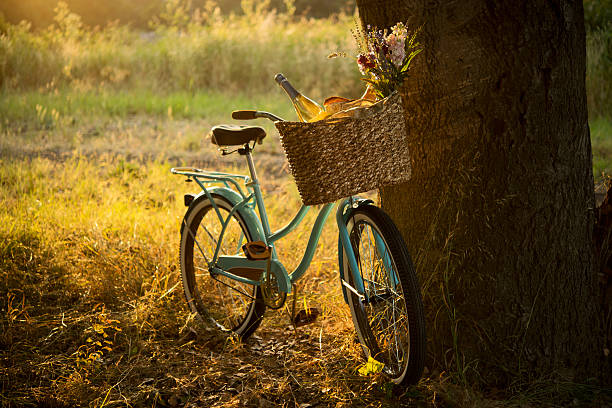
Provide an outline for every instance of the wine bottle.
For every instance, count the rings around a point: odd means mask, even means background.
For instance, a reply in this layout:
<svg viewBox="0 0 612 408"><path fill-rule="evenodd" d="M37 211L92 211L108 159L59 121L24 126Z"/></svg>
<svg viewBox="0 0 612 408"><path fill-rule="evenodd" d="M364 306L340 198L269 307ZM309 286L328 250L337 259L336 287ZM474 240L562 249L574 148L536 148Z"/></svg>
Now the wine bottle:
<svg viewBox="0 0 612 408"><path fill-rule="evenodd" d="M296 90L283 75L279 73L275 77L275 81L283 88L290 98L298 115L299 121L308 122L326 110L317 103L306 97Z"/></svg>

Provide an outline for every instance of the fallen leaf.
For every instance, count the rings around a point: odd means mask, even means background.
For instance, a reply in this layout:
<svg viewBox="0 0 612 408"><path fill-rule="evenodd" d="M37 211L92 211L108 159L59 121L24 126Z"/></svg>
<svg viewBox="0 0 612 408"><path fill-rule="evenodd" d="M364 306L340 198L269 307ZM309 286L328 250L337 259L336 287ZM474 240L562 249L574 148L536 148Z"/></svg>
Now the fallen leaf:
<svg viewBox="0 0 612 408"><path fill-rule="evenodd" d="M381 372L384 367L384 363L378 361L370 356L369 355L367 363L362 366L358 369L358 373L363 376L366 376L370 374L373 374Z"/></svg>

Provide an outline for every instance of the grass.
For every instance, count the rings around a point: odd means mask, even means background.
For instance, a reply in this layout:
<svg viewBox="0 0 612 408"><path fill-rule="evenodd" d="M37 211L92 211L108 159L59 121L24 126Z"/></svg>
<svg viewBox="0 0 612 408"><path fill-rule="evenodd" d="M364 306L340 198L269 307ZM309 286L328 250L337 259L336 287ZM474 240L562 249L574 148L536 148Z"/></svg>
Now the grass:
<svg viewBox="0 0 612 408"><path fill-rule="evenodd" d="M271 111L290 119L296 115L279 90L271 89L277 92L252 96L216 92L198 93L176 92L168 94L155 94L149 91L106 91L82 93L71 89L45 93L32 91L22 92L5 92L0 99L0 150L5 156L22 157L34 157L40 155L58 158L70 156L76 151L83 155L95 156L101 153L141 159L171 159L176 163L194 165L209 166L218 161L215 150L210 148L208 133L214 124L231 122L230 111L237 109L249 109L254 108ZM259 148L261 165L279 170L284 164L277 135L271 122L261 119L251 122L265 128L269 134L265 144ZM237 164L237 158L228 157L230 163Z"/></svg>
<svg viewBox="0 0 612 408"><path fill-rule="evenodd" d="M587 97L589 113L592 118L604 117L609 119L612 112L612 23L608 23L607 29L599 28L591 32L587 33L587 71L586 75Z"/></svg>
<svg viewBox="0 0 612 408"><path fill-rule="evenodd" d="M592 144L593 158L593 170L596 180L602 180L606 177L604 176L612 174L612 121L610 118L600 117L590 121L591 140Z"/></svg>
<svg viewBox="0 0 612 408"><path fill-rule="evenodd" d="M40 151L64 153L77 149L86 155L102 151L136 157L158 157L160 151L166 152L164 157L181 158L186 162L201 161L212 163L215 157L210 154L202 154L202 138L214 124L231 122L230 111L238 109L250 109L267 110L288 119L295 119L295 113L282 92L271 83L269 92L254 94L215 90L196 92L179 91L167 92L157 92L141 89L114 90L106 88L84 91L72 88L54 89L43 92L31 90L6 90L0 94L0 148L7 152L27 152L30 156ZM593 172L596 182L605 179L605 175L612 173L612 119L608 116L592 115L590 126L593 155ZM270 136L262 151L283 161L277 135L271 122L262 119L252 122L264 127ZM151 140L163 144L163 149L149 149Z"/></svg>
<svg viewBox="0 0 612 408"><path fill-rule="evenodd" d="M254 400L262 391L276 400L299 382L306 391L323 375L336 382L335 371L357 383L366 384L353 373L358 361L348 314L336 283L334 248L335 237L329 229L322 242L316 263L311 267L311 280L300 290L300 302L322 304L322 319L313 327L295 332L289 329L286 314L268 320L258 339L244 345L209 336L188 314L178 281L178 229L183 212L182 194L194 188L169 173L169 164L127 162L102 156L94 160L75 156L63 162L39 158L24 160L2 159L0 227L2 334L2 405L40 404L79 405L84 399L93 405L118 404L125 399L134 405L165 401L174 397L182 402L221 405L233 400ZM285 206L278 204L270 206L271 214L282 215L296 208L299 200L295 191L280 188L284 181L276 179L266 184L267 191L278 189ZM297 238L287 244L291 248L303 248L306 231L298 231ZM228 372L234 372L231 379L237 388L221 391L228 383ZM299 346L295 352L289 352L286 339ZM327 398L317 383L314 393ZM275 359L272 368L261 360ZM341 360L330 358L330 354L343 355ZM305 372L316 373L308 380Z"/></svg>
<svg viewBox="0 0 612 408"><path fill-rule="evenodd" d="M242 94L234 92L209 91L196 93L181 91L166 93L154 92L150 90L119 90L115 91L106 89L84 92L73 89L54 90L53 92L43 93L36 91L4 92L0 101L4 129L13 125L24 125L40 129L50 129L59 121L69 124L76 123L83 117L96 117L114 120L118 118L123 119L138 114L179 119L206 119L212 123L223 120L231 120L229 113L238 107L274 111L289 118L293 113L290 107L282 97L281 92L273 87L271 82L270 92L253 95Z"/></svg>
<svg viewBox="0 0 612 408"><path fill-rule="evenodd" d="M49 128L32 126L32 131L18 132L10 126L2 130L0 164L0 300L0 398L3 406L158 406L347 406L402 406L407 403L422 406L556 406L575 399L579 407L606 400L601 390L578 384L567 384L558 394L550 383L546 394L520 391L507 401L508 395L488 396L457 383L455 374L428 370L423 381L400 397L390 395L390 385L380 377L360 377L356 372L363 360L338 283L335 228L327 224L306 283L299 289L297 303L316 307L323 312L315 323L295 330L290 327L287 308L277 315L269 312L253 339L243 343L215 336L197 323L187 309L179 280L178 261L178 230L184 210L182 195L195 189L168 171L172 165L183 163L190 150L176 150L176 157L168 157L168 150L180 145L175 139L194 131L194 122L203 126L208 119L171 120L164 114L135 113L115 116L96 112L73 121L59 121ZM280 152L272 134L255 154L273 227L278 229L297 211L300 201L295 187L277 160ZM306 243L314 211L299 230L278 248L289 269L296 266ZM245 173L243 164L228 157L223 160L207 142L191 152L196 160L208 156L216 168ZM87 137L61 154L49 155L47 143L71 139L102 122L104 131ZM7 145L22 152L30 146L28 155L7 154ZM23 124L37 123L34 115ZM108 152L101 147L116 146Z"/></svg>

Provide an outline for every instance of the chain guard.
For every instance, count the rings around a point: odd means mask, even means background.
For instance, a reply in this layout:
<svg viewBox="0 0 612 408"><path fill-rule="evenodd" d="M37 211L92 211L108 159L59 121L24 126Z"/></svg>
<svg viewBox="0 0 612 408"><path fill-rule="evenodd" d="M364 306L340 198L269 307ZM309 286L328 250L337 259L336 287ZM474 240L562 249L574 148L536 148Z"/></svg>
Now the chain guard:
<svg viewBox="0 0 612 408"><path fill-rule="evenodd" d="M270 271L270 267L268 262L268 271L265 275L263 282L260 286L262 293L264 302L266 306L274 310L279 309L283 306L286 300L287 293L280 291L277 280L274 274Z"/></svg>

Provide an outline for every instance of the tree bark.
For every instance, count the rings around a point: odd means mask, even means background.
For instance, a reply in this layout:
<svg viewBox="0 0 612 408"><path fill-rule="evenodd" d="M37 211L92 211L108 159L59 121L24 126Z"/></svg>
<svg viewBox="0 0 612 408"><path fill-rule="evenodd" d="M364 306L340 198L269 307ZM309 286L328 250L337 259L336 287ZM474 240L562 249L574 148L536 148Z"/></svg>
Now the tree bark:
<svg viewBox="0 0 612 408"><path fill-rule="evenodd" d="M596 301L597 281L593 265L592 236L594 213L592 162L585 89L586 52L582 1L476 0L452 1L408 0L356 0L363 25L384 28L403 20L412 28L423 26L419 39L425 50L416 58L402 90L407 120L413 175L409 184L381 189L381 204L397 223L415 259L421 280L428 316L428 331L432 364L457 371L461 376L480 376L483 383L501 383L542 375L577 380L602 376L605 362Z"/></svg>

